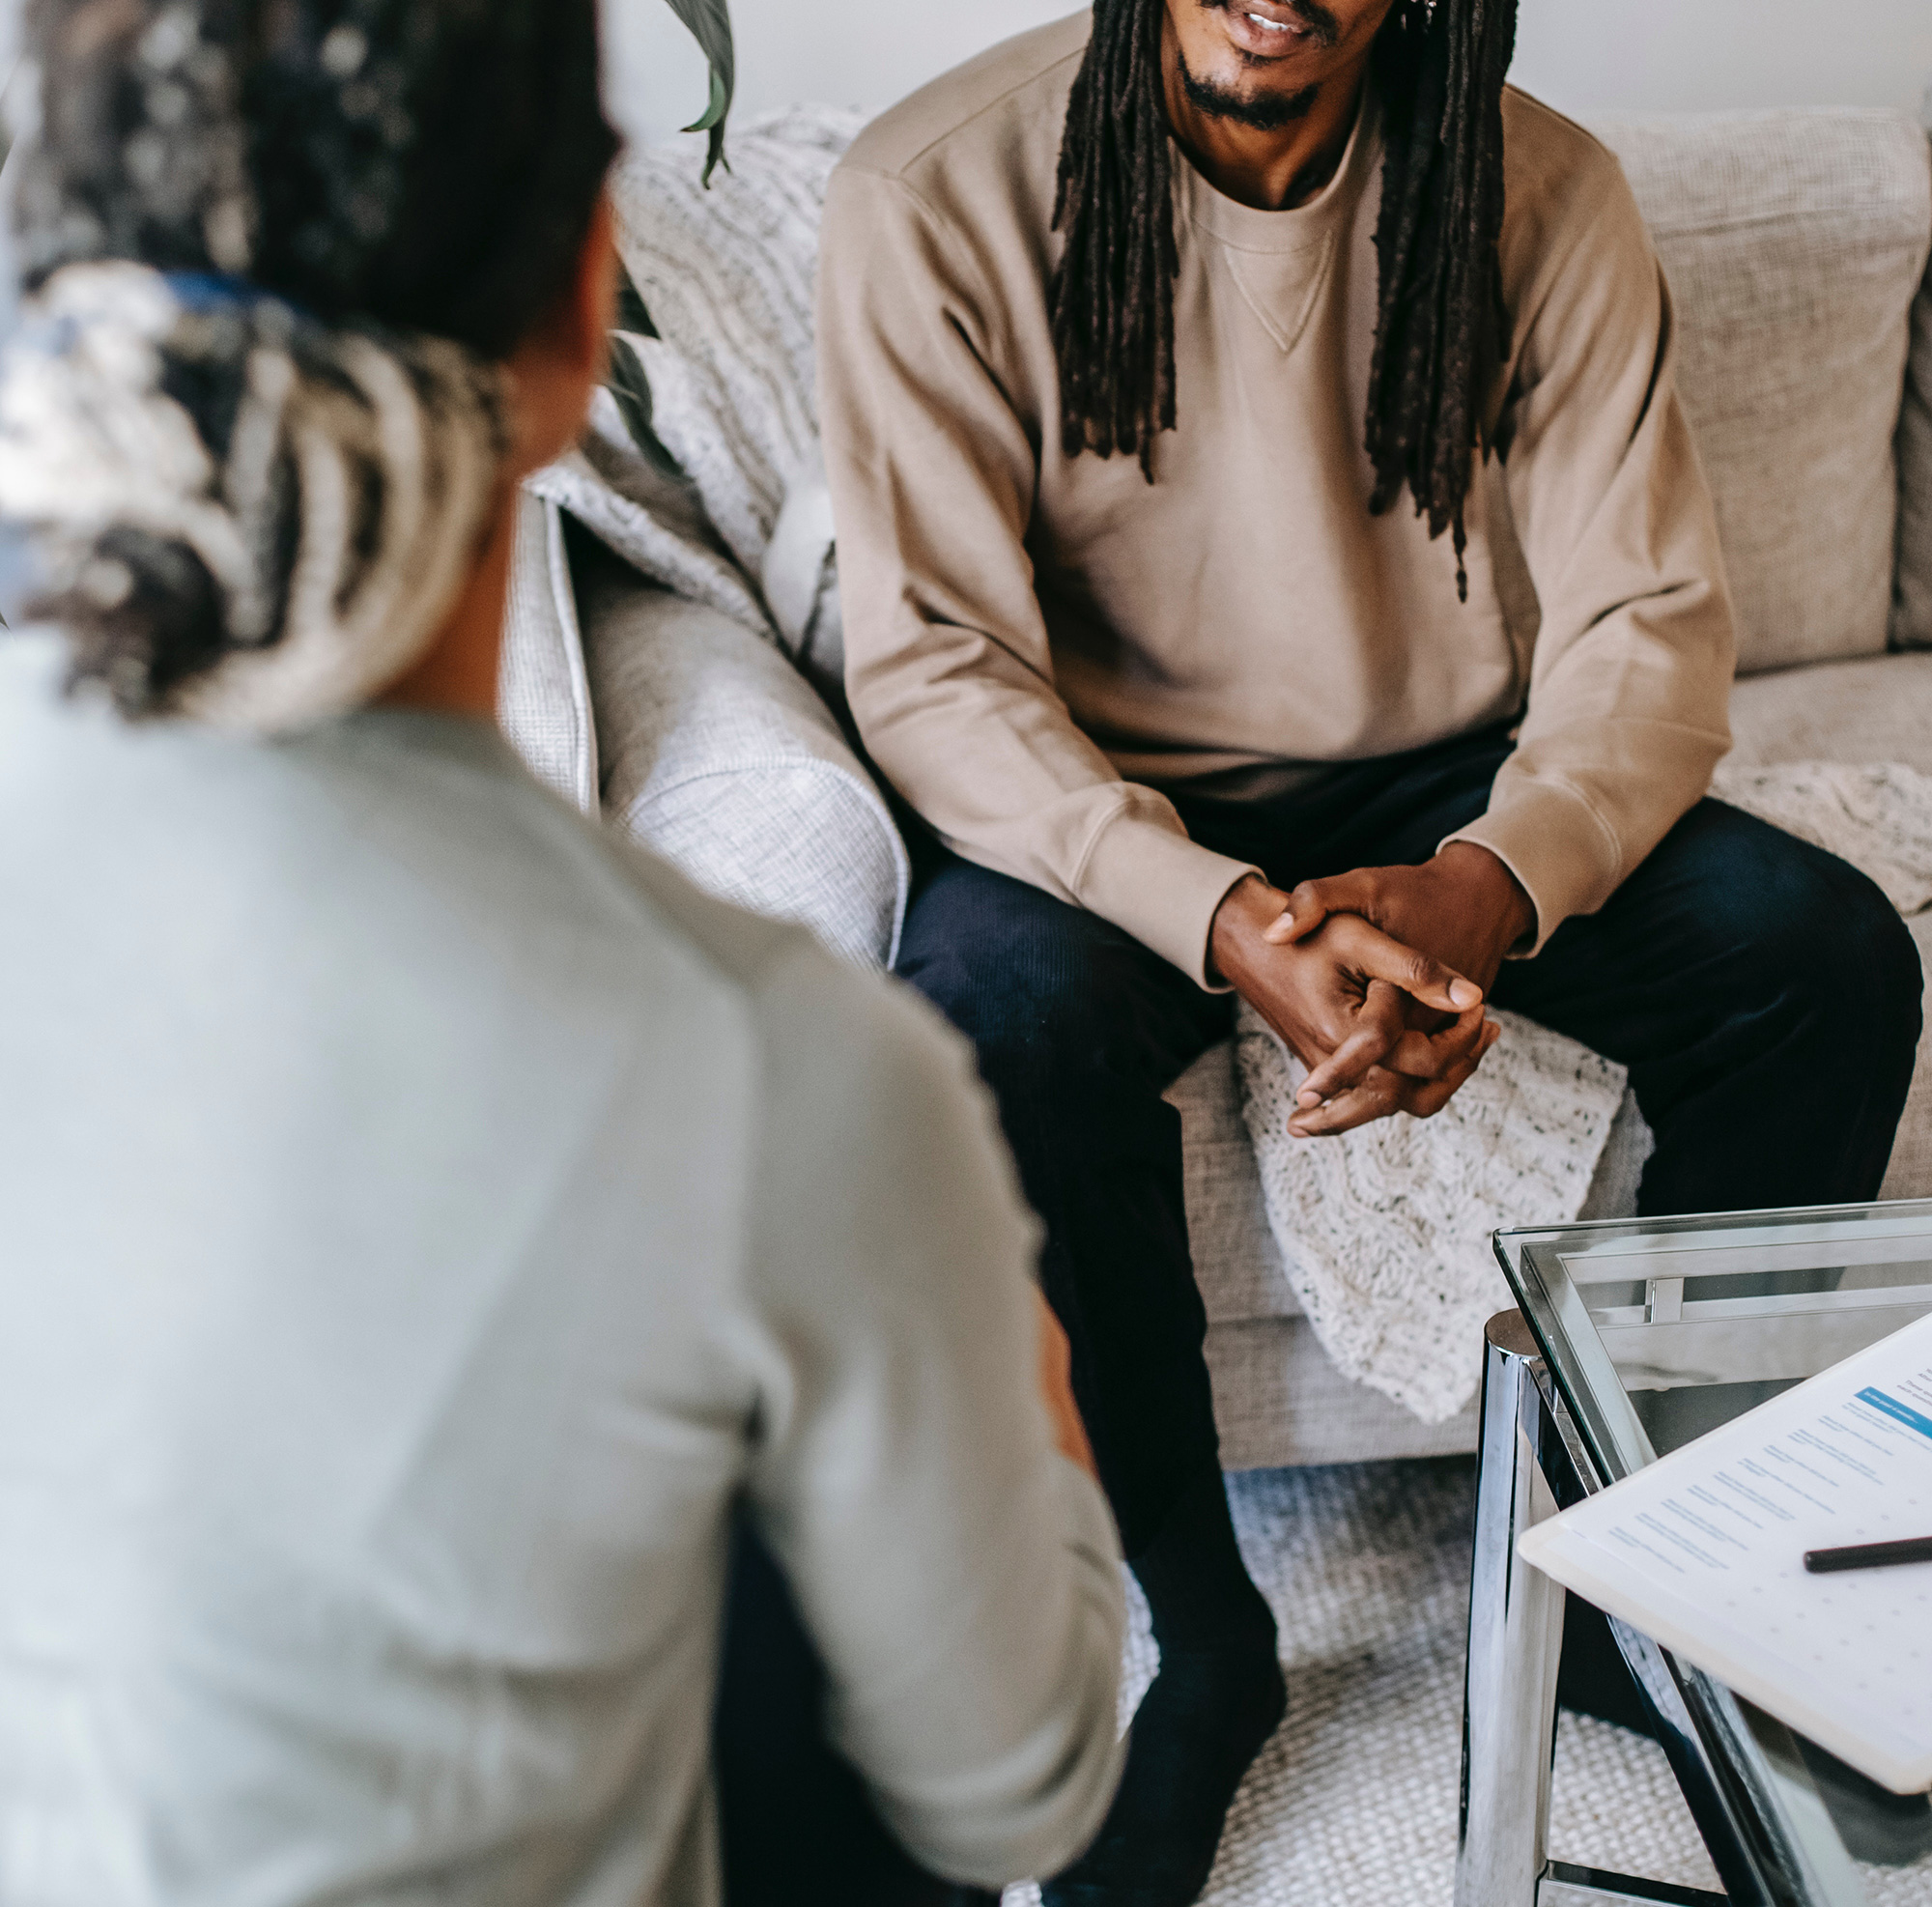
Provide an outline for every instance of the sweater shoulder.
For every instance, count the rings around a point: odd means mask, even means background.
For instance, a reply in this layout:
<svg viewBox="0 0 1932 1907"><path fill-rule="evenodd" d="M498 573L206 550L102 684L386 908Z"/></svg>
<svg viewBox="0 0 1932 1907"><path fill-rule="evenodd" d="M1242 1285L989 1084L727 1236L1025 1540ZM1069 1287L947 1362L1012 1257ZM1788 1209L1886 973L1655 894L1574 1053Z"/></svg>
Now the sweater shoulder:
<svg viewBox="0 0 1932 1907"><path fill-rule="evenodd" d="M1084 12L1005 41L922 88L870 123L860 134L841 162L841 168L898 178L916 190L939 173L960 182L988 173L1010 175L1037 169L1041 127L1048 129L1047 151L1056 157L1068 95L1089 37L1091 15Z"/></svg>
<svg viewBox="0 0 1932 1907"><path fill-rule="evenodd" d="M1499 248L1506 301L1520 317L1531 316L1559 280L1580 267L1592 275L1635 286L1654 286L1649 238L1617 157L1587 129L1512 86L1504 95L1505 211Z"/></svg>
<svg viewBox="0 0 1932 1907"><path fill-rule="evenodd" d="M1506 87L1503 99L1505 190L1509 211L1534 214L1540 226L1552 230L1574 217L1587 217L1612 194L1626 189L1617 157L1586 128L1514 86Z"/></svg>

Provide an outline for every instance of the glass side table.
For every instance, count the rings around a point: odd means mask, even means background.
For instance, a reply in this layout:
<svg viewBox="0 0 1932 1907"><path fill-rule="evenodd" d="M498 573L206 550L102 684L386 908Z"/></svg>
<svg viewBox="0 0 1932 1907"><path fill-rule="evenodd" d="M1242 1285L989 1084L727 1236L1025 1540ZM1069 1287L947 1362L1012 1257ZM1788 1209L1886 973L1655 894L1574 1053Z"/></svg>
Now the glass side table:
<svg viewBox="0 0 1932 1907"><path fill-rule="evenodd" d="M1932 1311L1932 1201L1662 1220L1631 1220L1496 1234L1496 1252L1521 1309L1492 1319L1487 1335L1465 1701L1457 1907L1932 1907L1932 1803L1889 1797L1722 1686L1620 1622L1610 1626L1726 1893L1717 1894L1551 1862L1547 1836L1564 1591L1516 1557L1516 1540L1527 1527Z"/></svg>

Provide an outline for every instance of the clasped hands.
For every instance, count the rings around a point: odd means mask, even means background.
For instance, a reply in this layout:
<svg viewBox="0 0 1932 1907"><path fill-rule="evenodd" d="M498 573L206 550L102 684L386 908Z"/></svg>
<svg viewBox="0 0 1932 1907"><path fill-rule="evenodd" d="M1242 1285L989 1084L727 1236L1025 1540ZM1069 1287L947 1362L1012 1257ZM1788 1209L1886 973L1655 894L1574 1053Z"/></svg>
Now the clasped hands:
<svg viewBox="0 0 1932 1907"><path fill-rule="evenodd" d="M1401 1110L1425 1118L1440 1110L1470 1077L1500 1033L1483 1007L1505 954L1535 928L1535 909L1513 874L1493 853L1472 842L1452 842L1422 866L1371 868L1304 883L1289 895L1252 874L1228 893L1214 918L1210 939L1213 965L1310 1068L1288 1130L1298 1138L1340 1133Z"/></svg>

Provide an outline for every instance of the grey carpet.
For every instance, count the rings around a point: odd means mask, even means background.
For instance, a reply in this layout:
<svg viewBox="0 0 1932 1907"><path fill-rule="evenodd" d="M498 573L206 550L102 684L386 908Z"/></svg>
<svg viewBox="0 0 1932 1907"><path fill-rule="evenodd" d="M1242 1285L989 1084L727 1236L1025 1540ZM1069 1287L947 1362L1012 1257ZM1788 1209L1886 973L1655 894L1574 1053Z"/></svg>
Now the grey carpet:
<svg viewBox="0 0 1932 1907"><path fill-rule="evenodd" d="M1462 1690L1474 1478L1471 1460L1450 1459L1245 1473L1230 1482L1244 1555L1279 1619L1291 1711L1237 1796L1205 1902L1220 1907L1451 1907L1457 1823ZM1558 1731L1550 1850L1562 1860L1715 1891L1718 1881L1659 1749L1612 1725L1567 1716ZM1932 1862L1907 1872L1867 1869L1870 1907L1932 1907ZM1122 1706L1129 1713L1155 1665L1144 1609L1137 1608ZM1033 1907L1036 1889L1009 1889L1004 1907Z"/></svg>

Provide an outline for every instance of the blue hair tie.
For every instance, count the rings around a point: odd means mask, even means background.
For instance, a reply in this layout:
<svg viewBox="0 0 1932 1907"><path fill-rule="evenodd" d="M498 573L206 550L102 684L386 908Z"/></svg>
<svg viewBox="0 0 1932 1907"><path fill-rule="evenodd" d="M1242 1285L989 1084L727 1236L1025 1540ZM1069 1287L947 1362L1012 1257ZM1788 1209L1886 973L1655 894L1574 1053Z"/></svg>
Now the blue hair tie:
<svg viewBox="0 0 1932 1907"><path fill-rule="evenodd" d="M198 315L223 310L251 310L267 302L279 305L300 320L311 316L296 303L247 278L234 274L185 270L162 273L164 281L183 310Z"/></svg>

